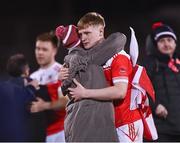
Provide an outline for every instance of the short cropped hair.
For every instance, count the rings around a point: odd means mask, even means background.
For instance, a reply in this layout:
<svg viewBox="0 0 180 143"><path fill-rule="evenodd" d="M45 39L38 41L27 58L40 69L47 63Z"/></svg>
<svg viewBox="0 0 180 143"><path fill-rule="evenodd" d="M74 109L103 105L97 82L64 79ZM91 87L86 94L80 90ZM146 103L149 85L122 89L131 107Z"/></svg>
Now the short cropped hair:
<svg viewBox="0 0 180 143"><path fill-rule="evenodd" d="M59 42L56 36L54 31L50 31L52 32L46 32L41 34L36 37L36 41L39 41L37 40L42 41L47 41L51 42L54 46L56 48L60 47L59 46Z"/></svg>
<svg viewBox="0 0 180 143"><path fill-rule="evenodd" d="M90 12L86 14L78 21L77 25L79 30L80 29L85 28L92 25L92 26L99 25L103 26L104 29L105 25L105 20L104 19L99 13L95 12Z"/></svg>
<svg viewBox="0 0 180 143"><path fill-rule="evenodd" d="M28 65L28 63L24 55L22 54L16 54L12 56L8 59L7 66L7 72L8 72L10 76L17 77L19 77L24 73L25 69Z"/></svg>

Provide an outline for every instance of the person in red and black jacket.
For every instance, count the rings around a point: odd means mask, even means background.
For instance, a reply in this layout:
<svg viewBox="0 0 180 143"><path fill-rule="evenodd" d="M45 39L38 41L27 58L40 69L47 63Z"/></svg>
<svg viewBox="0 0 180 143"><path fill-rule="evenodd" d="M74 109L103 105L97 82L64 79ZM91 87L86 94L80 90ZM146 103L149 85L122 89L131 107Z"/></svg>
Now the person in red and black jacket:
<svg viewBox="0 0 180 143"><path fill-rule="evenodd" d="M168 142L173 141L180 141L180 121L179 123L180 117L180 103L179 105L180 97L180 61L179 57L177 53L177 37L175 33L171 27L161 22L153 23L152 29L152 33L149 37L147 46L149 54L144 58L143 63L146 68L149 75L153 83L155 89L156 97L156 103L152 104L154 115L155 122L158 132L158 137L159 135L158 141L164 141Z"/></svg>

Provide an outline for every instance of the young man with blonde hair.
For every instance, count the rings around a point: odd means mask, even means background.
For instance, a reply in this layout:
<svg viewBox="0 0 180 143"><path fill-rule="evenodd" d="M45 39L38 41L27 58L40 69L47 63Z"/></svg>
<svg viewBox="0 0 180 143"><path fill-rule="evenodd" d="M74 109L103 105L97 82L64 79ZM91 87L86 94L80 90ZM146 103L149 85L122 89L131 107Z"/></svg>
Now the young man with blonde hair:
<svg viewBox="0 0 180 143"><path fill-rule="evenodd" d="M138 109L130 110L131 100L131 94L133 74L133 67L132 63L131 58L124 50L122 50L107 60L103 67L104 71L109 87L98 89L88 89L87 87L83 87L80 83L74 80L77 86L76 88L69 88L70 93L75 100L80 102L85 99L91 99L99 101L105 101L114 100L115 114L115 124L117 129L118 137L120 142L143 142L143 125L140 114ZM104 26L106 25L100 24L95 27L91 21L89 26L88 21L94 19L91 15L99 15L95 13L88 13L79 21L78 26L79 34L84 48L88 49L96 44L101 40L97 41L98 37L103 38L104 32Z"/></svg>
<svg viewBox="0 0 180 143"><path fill-rule="evenodd" d="M113 142L118 141L117 135L114 123L114 112L113 105L111 100L101 101L90 99L86 99L76 102L69 93L70 100L71 99L67 106L67 115L65 121L65 133L66 141L71 142L77 141L90 142L96 141L97 142L104 142L108 141ZM99 13L91 12L93 13L88 13L81 18L77 24L80 38L83 48L87 53L88 57L92 56L99 51L103 49L103 47L98 47L104 40L104 34L105 22L103 17ZM104 57L102 57L100 53L98 59L90 59L87 69L84 74L88 75L86 77L86 81L82 84L87 88L103 88L107 87L107 83L104 76L102 66L112 55L105 54L104 56L110 57L103 61ZM98 60L103 62L99 63L97 62ZM110 44L108 48L111 48L111 44ZM82 48L81 46L77 48Z"/></svg>

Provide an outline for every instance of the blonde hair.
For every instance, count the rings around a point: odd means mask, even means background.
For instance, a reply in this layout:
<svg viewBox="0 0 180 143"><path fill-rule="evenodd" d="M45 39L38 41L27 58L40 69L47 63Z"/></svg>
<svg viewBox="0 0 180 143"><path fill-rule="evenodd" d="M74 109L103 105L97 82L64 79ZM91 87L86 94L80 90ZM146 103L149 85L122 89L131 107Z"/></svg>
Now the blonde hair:
<svg viewBox="0 0 180 143"><path fill-rule="evenodd" d="M99 13L95 12L90 12L86 14L78 21L77 25L79 30L80 29L85 28L89 26L92 26L101 25L104 29L105 25L105 20L104 19Z"/></svg>

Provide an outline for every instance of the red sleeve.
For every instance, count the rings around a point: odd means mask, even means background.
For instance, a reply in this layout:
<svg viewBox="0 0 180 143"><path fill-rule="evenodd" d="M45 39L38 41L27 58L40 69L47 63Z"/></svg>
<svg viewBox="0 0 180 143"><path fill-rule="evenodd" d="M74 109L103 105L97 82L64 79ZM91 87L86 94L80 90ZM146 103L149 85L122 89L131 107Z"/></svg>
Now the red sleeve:
<svg viewBox="0 0 180 143"><path fill-rule="evenodd" d="M130 60L124 55L119 55L115 57L113 61L111 66L112 76L113 83L120 82L127 82L127 84L129 80L128 76L129 78L130 73L132 70L132 65Z"/></svg>
<svg viewBox="0 0 180 143"><path fill-rule="evenodd" d="M58 82L54 83L47 84L48 91L50 95L51 100L53 101L58 99L58 87L61 86L61 81L56 81Z"/></svg>

